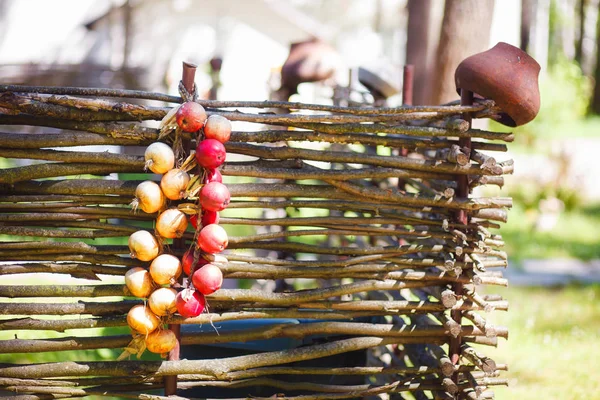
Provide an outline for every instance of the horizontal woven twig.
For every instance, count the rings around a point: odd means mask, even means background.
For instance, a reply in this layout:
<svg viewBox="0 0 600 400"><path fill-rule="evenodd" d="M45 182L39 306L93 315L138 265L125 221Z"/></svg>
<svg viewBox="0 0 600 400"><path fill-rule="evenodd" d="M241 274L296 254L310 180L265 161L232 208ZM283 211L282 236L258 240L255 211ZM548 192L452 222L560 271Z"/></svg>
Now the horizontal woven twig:
<svg viewBox="0 0 600 400"><path fill-rule="evenodd" d="M294 349L210 360L191 360L169 361L125 361L120 363L106 362L64 362L15 366L0 366L0 377L25 378L46 378L76 376L123 376L152 374L156 376L161 376L185 374L201 374L210 375L226 380L227 373L252 368L285 364L292 362L317 358L389 344L395 343L396 339L392 338L384 339L376 337L362 337L340 340Z"/></svg>
<svg viewBox="0 0 600 400"><path fill-rule="evenodd" d="M240 342L278 338L300 338L312 335L327 335L370 336L402 338L405 342L398 341L397 343L428 343L433 338L448 337L450 333L448 329L442 326L429 326L425 327L405 325L401 326L396 326L388 324L374 324L351 322L336 322L330 321L296 325L282 324L230 332L219 332L217 327L213 332L199 333L182 333L182 345L195 345ZM129 335L117 336L85 337L72 337L53 339L15 339L0 341L0 350L4 353L25 353L76 350L84 350L104 348L119 348L126 347L131 340ZM485 332L474 326L463 326L461 332L462 336L486 336ZM504 337L508 335L507 330L502 327L496 327L495 331L497 336Z"/></svg>
<svg viewBox="0 0 600 400"><path fill-rule="evenodd" d="M389 302L364 301L360 302L333 302L330 310L326 309L327 302L303 304L302 310L292 307L285 309L269 309L267 304L258 311L232 311L219 314L211 313L192 318L185 318L174 316L167 318L167 323L180 324L202 324L238 320L288 318L305 318L335 320L348 320L354 318L376 316L441 312L447 309L443 304L435 302L420 303L391 301ZM83 307L78 307L79 303L56 303L44 304L36 309L27 305L15 303L3 303L0 309L0 315L5 314L27 313L31 315L51 315L84 314L107 315L102 318L85 318L52 320L31 318L17 318L0 321L0 330L51 330L61 332L70 329L79 329L127 326L126 316L122 315L111 315L126 313L133 306L142 302L126 301L124 302L88 303ZM461 303L451 309L471 312L482 310L479 306L469 303ZM506 310L508 306L505 302L491 302L496 310ZM496 330L491 336L486 326L479 328L484 332L486 337L497 336ZM222 305L218 302L213 302L212 308L218 308ZM65 304L61 311L60 304Z"/></svg>
<svg viewBox="0 0 600 400"><path fill-rule="evenodd" d="M392 312L397 313L417 313L440 312L448 309L465 310L483 310L480 306L471 302L457 302L449 306L440 302L381 301L373 300L349 301L338 301L327 300L302 303L302 310L297 304L285 306L269 303L259 303L260 311L251 311L227 312L220 314L207 313L197 317L184 319L175 316L167 320L177 323L194 324L201 324L213 321L220 321L259 318L279 318L287 315L302 318L308 318L317 312L319 317L338 318L336 313L327 314L320 311L324 309L328 312L337 311L375 312L380 313ZM120 323L124 321L120 315L126 312L141 301L132 301L128 300L119 302L98 302L54 303L39 304L37 308L27 303L0 303L0 315L22 314L37 315L73 315L80 314L103 315L119 315L106 321L110 323ZM37 320L29 318L18 318L4 321L1 326L12 327L22 326L24 330L29 326L39 325L54 330L62 330L61 326L74 326L76 320L61 320L57 321L45 320ZM222 308L221 304L231 309L237 309L252 308L250 303L241 302L235 306L233 300L216 300L211 302L211 308ZM508 304L504 299L494 300L487 299L486 303L491 305L496 310L508 310ZM100 327L103 320L95 319L81 321L81 327ZM357 315L347 314L341 312L339 318L349 318Z"/></svg>
<svg viewBox="0 0 600 400"><path fill-rule="evenodd" d="M282 390L318 390L317 394L296 396L287 398L301 400L316 400L354 398L389 393L398 393L417 390L442 391L447 390L447 386L443 382L412 380L408 379L381 386L367 385L330 385L316 384L309 382L289 382L266 378L259 378L236 382L222 381L213 381L198 383L182 383L181 387L185 389L202 386L207 387L234 388L257 387L270 387ZM140 390L144 388L153 389L152 383L143 385L112 385L92 387L83 389L79 388L72 388L28 386L10 386L5 389L20 392L43 393L54 393L67 396L79 396L100 395L110 392L120 397L138 399L152 400L185 399L179 396L139 395L128 394L127 391ZM485 378L476 382L486 386L507 385L507 379L497 379ZM470 389L471 383L464 383L455 387L454 392ZM255 399L264 399L260 397L251 396ZM479 396L479 398L490 398L486 397Z"/></svg>
<svg viewBox="0 0 600 400"><path fill-rule="evenodd" d="M471 106L406 106L389 108L383 107L345 107L300 103L273 101L230 101L208 100L197 100L204 106L214 108L280 108L313 110L335 112L365 114L393 113L436 112L455 114L466 112L480 111L493 106L493 102L488 101ZM176 96L171 96L160 93L136 90L116 89L69 87L26 86L21 85L0 85L0 92L47 94L80 96L125 98L154 100L173 103L181 103L183 98Z"/></svg>
<svg viewBox="0 0 600 400"><path fill-rule="evenodd" d="M258 290L232 289L222 289L206 298L217 300L243 302L258 302L276 305L296 305L300 303L324 299L337 296L362 292L372 290L396 290L406 288L427 286L441 283L442 281L411 282L387 281L371 281L358 282L332 287L316 289L292 293L271 293ZM118 296L130 296L128 289L123 285L55 285L51 286L39 285L12 285L10 286L0 286L0 297L14 298L19 297L95 297Z"/></svg>
<svg viewBox="0 0 600 400"><path fill-rule="evenodd" d="M103 194L133 196L136 187L139 182L133 181L99 180L90 180L70 179L64 180L33 182L24 182L14 187L0 184L0 192L15 194L64 194L68 195L79 194L90 194L94 195ZM338 189L333 189L329 186L323 185L272 184L230 184L228 187L233 197L276 197L326 199L355 200L357 195ZM384 202L395 201L401 204L416 206L474 210L485 208L499 208L512 206L512 200L508 198L484 198L448 200L444 198L440 199L390 192L386 192L387 196L379 189L361 188L361 197L368 196L365 200L377 202ZM385 196L384 201L378 198Z"/></svg>
<svg viewBox="0 0 600 400"><path fill-rule="evenodd" d="M232 131L230 142L274 143L284 141L305 141L346 144L358 144L374 146L404 147L414 149L442 149L458 142L440 139L436 140L424 137L417 140L413 138L406 138L399 135L390 135L383 136L368 134L361 134L343 133L333 135L310 131L266 130L268 131ZM0 133L0 142L4 148L23 149L38 149L46 147L66 147L92 145L110 145L133 146L149 145L159 135L135 138L122 138L86 132L65 132L61 133L46 133L42 135L31 135L11 133ZM473 148L479 150L506 152L508 148L503 144L473 141Z"/></svg>
<svg viewBox="0 0 600 400"><path fill-rule="evenodd" d="M296 367L277 366L273 367L254 368L241 371L227 373L227 379L231 381L267 376L288 375L334 375L338 376L347 375L408 375L412 376L437 374L441 372L440 368L421 367ZM85 387L94 385L136 383L145 382L162 382L162 376L148 376L144 377L136 376L127 376L125 377L95 378L29 379L9 378L0 378L0 386L14 385L25 386L61 386L68 387L81 386ZM219 379L214 376L198 374L183 374L179 376L180 381L188 382L203 381L214 381ZM470 365L461 365L456 367L456 372L463 373L470 372L479 379L484 376L474 370L476 366ZM507 364L497 364L497 371L507 371Z"/></svg>

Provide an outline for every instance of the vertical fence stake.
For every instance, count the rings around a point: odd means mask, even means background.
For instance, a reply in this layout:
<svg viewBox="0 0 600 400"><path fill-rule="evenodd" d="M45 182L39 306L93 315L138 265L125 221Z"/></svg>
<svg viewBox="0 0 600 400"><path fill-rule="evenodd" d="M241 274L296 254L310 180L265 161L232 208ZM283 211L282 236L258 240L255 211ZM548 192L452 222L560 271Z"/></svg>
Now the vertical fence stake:
<svg viewBox="0 0 600 400"><path fill-rule="evenodd" d="M196 70L197 66L191 63L183 62L182 82L186 90L191 94L195 90L194 83ZM169 324L168 328L173 331L177 339L177 343L174 349L169 352L167 359L170 361L176 361L180 359L180 348L181 328L180 324ZM166 376L164 380L165 394L167 396L176 395L177 391L177 375ZM185 250L185 239L181 238L173 240L173 250ZM183 144L186 155L190 153L191 147L191 140L184 140Z"/></svg>
<svg viewBox="0 0 600 400"><path fill-rule="evenodd" d="M459 175L456 177L457 183L457 189L456 196L460 199L465 199L469 197L468 175ZM457 364L460 356L461 336L450 339L449 353L453 364ZM473 93L466 90L461 90L461 105L473 105ZM466 210L458 210L455 215L456 222L460 224L467 225L469 219ZM471 137L459 138L459 146L466 151L470 159L471 145ZM459 310L453 310L450 317L460 325L462 321L462 312ZM457 296L463 295L463 283L456 283L452 285L454 291ZM462 117L471 125L472 120L471 116L465 113ZM463 254L457 257L457 261L464 261L465 255ZM453 379L457 384L458 378L458 373L454 373Z"/></svg>
<svg viewBox="0 0 600 400"><path fill-rule="evenodd" d="M414 65L409 64L404 66L403 71L402 94L402 105L413 105L413 95L414 73ZM406 190L406 180L399 178L398 183L398 188L401 190ZM399 150L399 155L403 157L408 156L409 150L405 147L401 147Z"/></svg>
<svg viewBox="0 0 600 400"><path fill-rule="evenodd" d="M410 64L406 64L403 69L403 76L402 97L402 101L403 105L413 105L413 97L414 75L414 65Z"/></svg>

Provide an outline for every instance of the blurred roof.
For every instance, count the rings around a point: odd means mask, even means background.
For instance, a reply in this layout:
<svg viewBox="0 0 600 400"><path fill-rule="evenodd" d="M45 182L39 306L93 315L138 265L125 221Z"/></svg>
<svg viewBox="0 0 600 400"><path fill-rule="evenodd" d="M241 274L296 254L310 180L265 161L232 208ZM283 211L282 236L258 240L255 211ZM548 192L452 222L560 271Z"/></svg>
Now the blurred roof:
<svg viewBox="0 0 600 400"><path fill-rule="evenodd" d="M195 24L202 23L212 25L217 24L220 17L226 17L235 19L248 25L277 41L285 45L312 37L327 39L332 30L308 14L301 11L290 3L284 1L264 0L204 0L200 2L189 0L172 1L168 0L159 0L172 6L170 15L162 15L163 20L168 16L172 25L180 25L182 17L186 20L193 20ZM126 6L127 1L120 1L121 4L112 6L100 15L84 23L85 28L92 30ZM137 1L130 1L132 9L147 7L148 3ZM152 2L149 6L156 7L158 2Z"/></svg>
<svg viewBox="0 0 600 400"><path fill-rule="evenodd" d="M142 68L127 68L114 70L105 65L89 63L73 64L65 64L57 63L49 64L29 63L27 64L16 64L0 65L0 83L15 85L48 86L71 86L125 88L132 89L143 89L143 83L146 71Z"/></svg>

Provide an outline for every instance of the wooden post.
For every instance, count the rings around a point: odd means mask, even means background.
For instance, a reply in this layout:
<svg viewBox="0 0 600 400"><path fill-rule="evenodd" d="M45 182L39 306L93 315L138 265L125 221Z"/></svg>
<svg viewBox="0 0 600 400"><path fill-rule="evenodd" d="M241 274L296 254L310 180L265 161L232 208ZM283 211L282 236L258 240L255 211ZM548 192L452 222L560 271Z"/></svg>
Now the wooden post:
<svg viewBox="0 0 600 400"><path fill-rule="evenodd" d="M402 101L403 105L413 105L413 98L414 76L414 65L410 64L404 65L403 74Z"/></svg>
<svg viewBox="0 0 600 400"><path fill-rule="evenodd" d="M456 194L458 199L464 199L468 198L469 194L468 175L460 175L456 177L457 183L457 189ZM451 360L454 364L458 363L460 355L461 337L459 334L457 337L452 337L450 341L450 352ZM465 90L461 90L461 105L473 105L473 93ZM471 146L471 138L459 138L459 146L470 158ZM466 226L469 219L466 210L457 210L455 216L455 221ZM451 318L460 325L462 320L462 310L453 310L451 313ZM453 285L455 295L460 296L463 292L463 284L458 282ZM472 119L470 115L464 113L463 119L471 124ZM463 262L466 255L462 254L456 257L458 261ZM453 379L458 380L457 373Z"/></svg>
<svg viewBox="0 0 600 400"><path fill-rule="evenodd" d="M195 90L194 83L195 74L197 66L191 63L183 62L182 81L185 88L190 94ZM177 338L177 344L174 349L169 352L167 360L171 361L175 361L180 359L180 349L181 327L179 324L169 324L169 329L173 331ZM166 376L164 381L165 383L165 395L169 396L177 394L177 375L173 376ZM186 251L185 239L180 238L173 241L173 249ZM189 154L191 147L191 140L184 140L185 155Z"/></svg>
<svg viewBox="0 0 600 400"><path fill-rule="evenodd" d="M408 64L403 67L402 101L403 105L413 105L413 93L414 81L414 65ZM398 188L401 190L405 190L406 180L402 179L398 179ZM408 156L408 148L402 147L399 150L399 155L404 157Z"/></svg>

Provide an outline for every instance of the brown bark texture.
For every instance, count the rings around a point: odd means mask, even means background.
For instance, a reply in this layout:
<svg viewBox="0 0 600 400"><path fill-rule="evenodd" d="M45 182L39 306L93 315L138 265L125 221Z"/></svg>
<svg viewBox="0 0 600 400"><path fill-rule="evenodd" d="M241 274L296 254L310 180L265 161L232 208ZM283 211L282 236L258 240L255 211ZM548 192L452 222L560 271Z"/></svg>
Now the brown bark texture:
<svg viewBox="0 0 600 400"><path fill-rule="evenodd" d="M485 50L489 47L490 30L495 0L446 0L443 19L434 71L432 77L434 82L432 96L433 104L441 104L458 98L454 81L454 72L459 63L467 57Z"/></svg>

